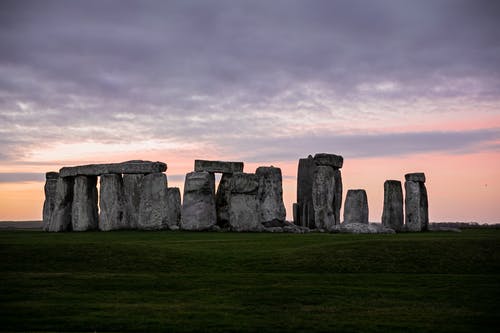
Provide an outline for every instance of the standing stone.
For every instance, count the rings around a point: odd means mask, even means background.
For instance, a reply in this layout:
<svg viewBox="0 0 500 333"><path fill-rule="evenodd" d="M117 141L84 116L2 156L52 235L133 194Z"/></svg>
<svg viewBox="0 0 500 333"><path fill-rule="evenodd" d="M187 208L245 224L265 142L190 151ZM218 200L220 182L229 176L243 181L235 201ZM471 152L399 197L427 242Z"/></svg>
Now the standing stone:
<svg viewBox="0 0 500 333"><path fill-rule="evenodd" d="M165 173L152 173L144 176L142 182L142 186L140 204L139 208L138 229L143 230L160 230L168 228L168 210L167 187L167 179Z"/></svg>
<svg viewBox="0 0 500 333"><path fill-rule="evenodd" d="M314 228L330 230L335 224L334 200L335 192L335 181L333 168L328 166L318 166L313 182L312 191L312 198L314 210Z"/></svg>
<svg viewBox="0 0 500 333"><path fill-rule="evenodd" d="M178 227L180 223L181 217L181 199L180 192L179 188L175 187L167 188L167 205L168 209L167 214L168 227L172 229L172 227Z"/></svg>
<svg viewBox="0 0 500 333"><path fill-rule="evenodd" d="M263 228L260 222L259 203L257 196L259 185L259 180L256 174L240 173L234 173L231 179L231 190L229 210L229 221L231 230L236 231L261 231Z"/></svg>
<svg viewBox="0 0 500 333"><path fill-rule="evenodd" d="M312 191L313 181L317 166L311 155L307 158L299 159L297 182L297 202L299 214L297 220L294 220L295 224L307 227L312 228L314 224L314 211L312 201Z"/></svg>
<svg viewBox="0 0 500 333"><path fill-rule="evenodd" d="M232 175L231 173L224 173L221 178L217 189L216 198L216 202L217 224L221 227L225 227L229 226L229 202L231 191L230 187Z"/></svg>
<svg viewBox="0 0 500 333"><path fill-rule="evenodd" d="M51 232L71 231L72 225L72 205L73 201L74 177L69 177L63 178L61 177L57 179L55 201L54 208L47 230Z"/></svg>
<svg viewBox="0 0 500 333"><path fill-rule="evenodd" d="M55 206L55 199L56 195L57 181L59 177L59 172L46 172L46 182L44 187L45 199L43 207L43 223L42 227L46 232L50 223L51 216Z"/></svg>
<svg viewBox="0 0 500 333"><path fill-rule="evenodd" d="M403 209L403 199L402 186L400 181L394 180L387 180L384 184L384 202L382 218L382 225L383 225L396 231L397 232L402 232L404 224Z"/></svg>
<svg viewBox="0 0 500 333"><path fill-rule="evenodd" d="M200 172L192 172L187 174L185 180L183 201L181 219L181 228L185 230L204 230L212 228L216 224L215 191L215 178L213 173L204 171Z"/></svg>
<svg viewBox="0 0 500 333"><path fill-rule="evenodd" d="M341 174L341 171L338 169L334 169L335 189L334 205L335 225L339 225L341 220L340 217L340 211L342 206L343 186Z"/></svg>
<svg viewBox="0 0 500 333"><path fill-rule="evenodd" d="M100 178L100 191L99 204L100 208L99 225L99 230L106 231L123 229L127 229L128 227L125 216L125 207L123 191L123 183L122 176L118 174L103 174Z"/></svg>
<svg viewBox="0 0 500 333"><path fill-rule="evenodd" d="M72 209L72 227L73 231L79 231L96 230L98 226L98 207L97 180L97 176L76 176L74 182L74 191Z"/></svg>
<svg viewBox="0 0 500 333"><path fill-rule="evenodd" d="M365 190L361 189L355 190L348 190L346 197L344 212L344 223L357 223L368 224L368 213L369 215L367 196Z"/></svg>
<svg viewBox="0 0 500 333"><path fill-rule="evenodd" d="M124 197L126 216L127 221L130 228L134 229L138 228L139 214L140 203L142 190L142 182L145 174L123 174L123 181Z"/></svg>
<svg viewBox="0 0 500 333"><path fill-rule="evenodd" d="M428 202L427 191L425 185L425 175L422 173L413 173L405 175L406 182L405 183L405 191L406 195L405 200L405 223L407 231L417 232L427 230L429 221L428 212Z"/></svg>
<svg viewBox="0 0 500 333"><path fill-rule="evenodd" d="M258 196L260 211L260 221L263 223L274 221L284 222L286 218L286 211L283 199L282 177L281 168L272 167L260 167L255 171L259 181L258 192Z"/></svg>

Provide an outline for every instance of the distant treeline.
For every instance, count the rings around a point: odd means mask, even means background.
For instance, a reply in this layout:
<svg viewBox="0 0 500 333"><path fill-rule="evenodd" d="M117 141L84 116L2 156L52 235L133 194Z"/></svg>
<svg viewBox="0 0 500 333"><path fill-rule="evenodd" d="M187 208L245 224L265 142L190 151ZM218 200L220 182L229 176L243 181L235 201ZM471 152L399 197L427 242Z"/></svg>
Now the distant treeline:
<svg viewBox="0 0 500 333"><path fill-rule="evenodd" d="M442 227L448 228L469 229L500 229L500 223L491 224L487 224L485 223L481 224L477 222L433 222L435 223L430 223L431 227L444 228Z"/></svg>

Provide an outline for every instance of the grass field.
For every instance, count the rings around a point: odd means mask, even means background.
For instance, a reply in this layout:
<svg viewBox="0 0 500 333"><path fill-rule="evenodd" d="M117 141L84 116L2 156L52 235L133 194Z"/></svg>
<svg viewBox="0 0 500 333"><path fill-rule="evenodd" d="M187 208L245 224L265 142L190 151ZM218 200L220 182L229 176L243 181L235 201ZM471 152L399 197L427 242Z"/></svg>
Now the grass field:
<svg viewBox="0 0 500 333"><path fill-rule="evenodd" d="M71 233L52 234L35 231L0 231L0 331L236 331L369 332L498 332L500 328L500 230L467 230L461 233L430 233L389 235L287 234L148 232Z"/></svg>

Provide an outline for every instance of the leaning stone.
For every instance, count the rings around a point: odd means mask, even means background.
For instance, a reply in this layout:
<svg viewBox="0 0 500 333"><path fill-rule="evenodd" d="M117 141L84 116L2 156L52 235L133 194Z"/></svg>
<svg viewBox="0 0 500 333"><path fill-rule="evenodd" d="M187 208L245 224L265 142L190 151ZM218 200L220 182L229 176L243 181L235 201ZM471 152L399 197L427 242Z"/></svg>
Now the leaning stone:
<svg viewBox="0 0 500 333"><path fill-rule="evenodd" d="M100 188L99 205L100 209L99 224L99 230L106 231L124 229L128 229L129 227L126 220L124 196L123 191L123 183L122 176L117 174L103 174L100 178Z"/></svg>
<svg viewBox="0 0 500 333"><path fill-rule="evenodd" d="M261 231L263 227L260 222L259 205L257 197L259 182L258 178L255 174L241 173L234 173L231 182L231 192L229 204L229 224L232 231Z"/></svg>
<svg viewBox="0 0 500 333"><path fill-rule="evenodd" d="M406 181L405 184L405 222L406 230L412 232L417 232L427 230L429 221L428 214L428 202L425 184L421 182L411 181Z"/></svg>
<svg viewBox="0 0 500 333"><path fill-rule="evenodd" d="M215 200L216 204L217 222L218 225L224 227L229 227L229 201L231 190L230 185L232 174L228 173L224 173L221 178L218 186Z"/></svg>
<svg viewBox="0 0 500 333"><path fill-rule="evenodd" d="M295 224L312 228L314 227L314 212L312 200L312 193L313 181L317 166L311 155L307 158L299 159L297 182L297 199L298 213L294 221Z"/></svg>
<svg viewBox="0 0 500 333"><path fill-rule="evenodd" d="M96 176L76 176L74 182L74 194L72 208L72 227L73 231L79 231L96 230L98 227L98 207L97 178Z"/></svg>
<svg viewBox="0 0 500 333"><path fill-rule="evenodd" d="M120 163L104 164L95 164L70 167L63 167L60 171L60 176L64 177L80 175L94 176L98 176L106 174L144 174L161 172L165 172L167 168L166 164L162 162L154 162L148 161L134 160Z"/></svg>
<svg viewBox="0 0 500 333"><path fill-rule="evenodd" d="M243 168L244 166L243 162L233 162L219 161L199 160L195 160L194 171L199 172L204 171L214 173L228 173L243 172Z"/></svg>
<svg viewBox="0 0 500 333"><path fill-rule="evenodd" d="M314 211L314 227L321 229L329 229L336 224L335 221L334 205L335 185L334 171L332 167L326 166L318 166L313 183L312 191L312 195Z"/></svg>
<svg viewBox="0 0 500 333"><path fill-rule="evenodd" d="M259 180L259 185L258 196L260 211L260 218L261 222L266 222L276 220L281 221L285 221L286 217L286 211L283 199L282 178L281 169L270 166L272 167L257 167L256 174Z"/></svg>
<svg viewBox="0 0 500 333"><path fill-rule="evenodd" d="M126 217L128 224L131 229L135 229L138 227L139 215L139 211L141 198L142 188L142 182L145 174L123 174L123 180L124 200L126 213Z"/></svg>
<svg viewBox="0 0 500 333"><path fill-rule="evenodd" d="M344 224L355 223L368 224L368 207L367 196L365 190L359 189L355 190L348 190L346 197L344 212Z"/></svg>
<svg viewBox="0 0 500 333"><path fill-rule="evenodd" d="M165 173L152 173L144 176L142 180L142 186L139 210L139 215L137 228L141 230L158 230L167 229L169 224L168 221L168 210L167 187L167 179Z"/></svg>
<svg viewBox="0 0 500 333"><path fill-rule="evenodd" d="M410 173L405 175L405 180L408 181L420 182L425 183L426 179L426 178L424 173Z"/></svg>
<svg viewBox="0 0 500 333"><path fill-rule="evenodd" d="M343 157L339 155L323 153L319 153L315 154L314 159L315 160L317 165L324 166L330 166L337 169L342 168L343 164Z"/></svg>
<svg viewBox="0 0 500 333"><path fill-rule="evenodd" d="M64 178L60 177L57 181L56 187L56 191L54 207L50 221L48 226L46 229L47 231L52 232L71 231L72 225L72 215L73 192L74 186L74 178L70 177Z"/></svg>
<svg viewBox="0 0 500 333"><path fill-rule="evenodd" d="M401 182L396 180L387 180L384 184L384 202L382 218L382 225L383 225L396 231L399 232L403 231L404 225L403 202L403 196Z"/></svg>
<svg viewBox="0 0 500 333"><path fill-rule="evenodd" d="M180 192L179 188L175 187L171 187L167 189L167 205L168 209L167 213L168 217L167 219L169 230L173 230L179 226L181 218L181 201Z"/></svg>
<svg viewBox="0 0 500 333"><path fill-rule="evenodd" d="M56 195L57 181L59 177L59 173L55 172L46 172L46 182L44 188L45 199L43 207L43 218L42 229L47 231L50 223L51 216L55 206L55 199Z"/></svg>
<svg viewBox="0 0 500 333"><path fill-rule="evenodd" d="M205 172L206 171L198 172L195 171L187 174L185 180L183 201L181 219L181 229L188 230L205 230L210 228L216 224L215 191L215 178L213 173Z"/></svg>

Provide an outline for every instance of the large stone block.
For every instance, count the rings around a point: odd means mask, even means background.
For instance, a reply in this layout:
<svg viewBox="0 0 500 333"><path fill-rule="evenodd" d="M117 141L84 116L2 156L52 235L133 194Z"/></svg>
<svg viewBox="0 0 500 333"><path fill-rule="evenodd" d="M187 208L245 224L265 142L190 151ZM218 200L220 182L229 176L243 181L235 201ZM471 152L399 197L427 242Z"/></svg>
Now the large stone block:
<svg viewBox="0 0 500 333"><path fill-rule="evenodd" d="M340 169L334 169L335 189L334 205L335 225L339 225L341 220L340 215L340 211L342 206L343 192L343 184Z"/></svg>
<svg viewBox="0 0 500 333"><path fill-rule="evenodd" d="M64 177L80 175L97 176L105 174L144 174L161 172L165 172L167 168L166 164L162 162L154 162L148 161L134 160L120 163L102 164L95 164L70 167L64 167L60 169L60 176Z"/></svg>
<svg viewBox="0 0 500 333"><path fill-rule="evenodd" d="M57 179L55 201L54 207L50 221L46 230L52 232L71 231L72 225L72 206L73 200L74 178L70 177L64 178L61 177Z"/></svg>
<svg viewBox="0 0 500 333"><path fill-rule="evenodd" d="M231 193L231 182L232 174L226 173L222 175L220 180L216 195L216 200L217 224L222 227L226 227L229 226L229 201Z"/></svg>
<svg viewBox="0 0 500 333"><path fill-rule="evenodd" d="M47 231L50 223L51 216L55 206L56 191L57 185L57 181L59 177L59 173L55 172L47 172L46 175L46 182L44 187L44 191L45 197L43 208L43 218L42 229Z"/></svg>
<svg viewBox="0 0 500 333"><path fill-rule="evenodd" d="M294 220L295 224L300 226L311 227L314 225L314 212L312 200L312 193L313 181L317 167L316 163L311 155L307 158L299 159L297 181L297 203L299 212L298 216L298 220Z"/></svg>
<svg viewBox="0 0 500 333"><path fill-rule="evenodd" d="M314 212L314 228L330 230L335 224L334 200L335 194L335 184L334 169L329 166L318 166L313 182L312 192L312 196Z"/></svg>
<svg viewBox="0 0 500 333"><path fill-rule="evenodd" d="M361 189L357 189L355 190L348 190L346 197L345 205L344 210L344 223L361 223L368 224L369 214L368 204L367 197L365 190Z"/></svg>
<svg viewBox="0 0 500 333"><path fill-rule="evenodd" d="M259 167L256 171L256 175L259 179L258 196L260 211L260 219L262 223L273 221L285 221L286 217L286 211L283 199L282 177L281 168L272 167Z"/></svg>
<svg viewBox="0 0 500 333"><path fill-rule="evenodd" d="M99 225L99 230L104 231L116 230L129 228L126 218L122 176L117 174L103 174L100 178L100 189L99 204L100 208Z"/></svg>
<svg viewBox="0 0 500 333"><path fill-rule="evenodd" d="M132 229L138 228L139 218L139 212L142 190L142 182L145 174L123 174L124 203L125 203L126 218L128 225Z"/></svg>
<svg viewBox="0 0 500 333"><path fill-rule="evenodd" d="M427 191L424 183L415 181L406 181L405 184L405 225L407 231L416 232L427 230L429 221L428 212L428 204Z"/></svg>
<svg viewBox="0 0 500 333"><path fill-rule="evenodd" d="M425 174L421 172L419 173L409 173L405 175L405 180L408 181L420 182L425 183L426 179Z"/></svg>
<svg viewBox="0 0 500 333"><path fill-rule="evenodd" d="M72 227L73 231L79 231L96 230L98 227L98 207L97 180L97 176L76 176L74 182L74 191L72 209Z"/></svg>
<svg viewBox="0 0 500 333"><path fill-rule="evenodd" d="M199 172L204 171L214 173L228 173L243 172L243 168L244 166L243 162L235 162L217 161L199 160L195 160L194 171Z"/></svg>
<svg viewBox="0 0 500 333"><path fill-rule="evenodd" d="M384 202L382 218L382 225L392 229L398 232L402 231L404 226L403 202L403 198L402 187L401 182L396 180L387 180L384 184Z"/></svg>
<svg viewBox="0 0 500 333"><path fill-rule="evenodd" d="M137 228L141 230L157 230L168 229L168 210L167 179L165 173L152 173L144 176L142 180L141 196L140 200L139 213Z"/></svg>
<svg viewBox="0 0 500 333"><path fill-rule="evenodd" d="M324 166L330 166L336 169L342 168L343 164L343 157L339 155L324 153L319 153L315 154L314 159L315 160L317 165Z"/></svg>
<svg viewBox="0 0 500 333"><path fill-rule="evenodd" d="M255 174L241 173L235 173L231 179L231 192L229 204L229 222L231 230L236 231L260 231L264 229L260 222L259 203L257 195L259 184L259 179Z"/></svg>
<svg viewBox="0 0 500 333"><path fill-rule="evenodd" d="M216 223L215 190L215 178L213 173L203 171L201 172L192 172L187 174L185 180L181 219L181 228L185 230L206 230L212 228Z"/></svg>
<svg viewBox="0 0 500 333"><path fill-rule="evenodd" d="M181 199L180 192L179 188L175 187L171 187L167 189L167 203L168 210L167 212L168 216L167 220L168 222L168 227L172 229L172 227L178 227L180 223L181 219Z"/></svg>

